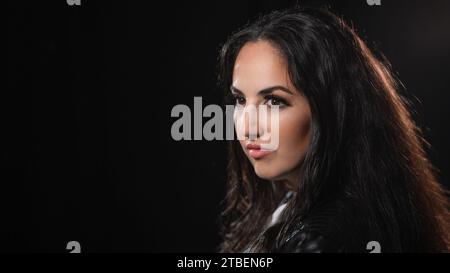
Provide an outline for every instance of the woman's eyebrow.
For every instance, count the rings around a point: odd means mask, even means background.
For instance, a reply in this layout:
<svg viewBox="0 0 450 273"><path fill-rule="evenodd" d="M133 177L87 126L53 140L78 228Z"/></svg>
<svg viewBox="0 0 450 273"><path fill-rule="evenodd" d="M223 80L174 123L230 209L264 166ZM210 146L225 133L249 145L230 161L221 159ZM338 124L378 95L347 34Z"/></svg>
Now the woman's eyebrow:
<svg viewBox="0 0 450 273"><path fill-rule="evenodd" d="M232 87L231 85L230 90L232 93L236 93L243 94L243 92L237 88L233 86Z"/></svg>
<svg viewBox="0 0 450 273"><path fill-rule="evenodd" d="M283 91L292 95L294 93L287 88L283 86L277 85L278 86L274 86L268 87L263 89L258 92L258 95L265 95L270 94L277 90L279 90ZM230 89L232 93L238 93L243 94L243 92L237 88L233 86L231 86Z"/></svg>
<svg viewBox="0 0 450 273"><path fill-rule="evenodd" d="M277 85L278 86L274 86L263 89L258 92L259 95L265 95L270 94L277 90L279 90L283 91L292 95L293 93L287 88L286 87Z"/></svg>

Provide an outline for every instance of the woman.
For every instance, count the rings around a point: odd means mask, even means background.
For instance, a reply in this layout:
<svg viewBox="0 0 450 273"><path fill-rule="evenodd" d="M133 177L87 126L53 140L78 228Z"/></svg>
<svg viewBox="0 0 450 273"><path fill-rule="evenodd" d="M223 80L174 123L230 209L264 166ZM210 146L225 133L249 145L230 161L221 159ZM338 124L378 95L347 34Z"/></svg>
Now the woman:
<svg viewBox="0 0 450 273"><path fill-rule="evenodd" d="M447 252L449 248L449 204L443 188L437 182L423 148L425 142L410 115L407 102L398 92L400 85L390 72L387 65L376 59L360 38L340 19L326 10L312 9L297 9L269 14L231 36L223 47L220 57L220 83L236 105L244 107L266 105L279 107L279 145L275 151L261 151L261 135L251 136L246 125L243 130L244 139L232 141L230 149L228 191L222 216L223 242L220 247L220 252L369 252L369 247L374 244L380 252Z"/></svg>

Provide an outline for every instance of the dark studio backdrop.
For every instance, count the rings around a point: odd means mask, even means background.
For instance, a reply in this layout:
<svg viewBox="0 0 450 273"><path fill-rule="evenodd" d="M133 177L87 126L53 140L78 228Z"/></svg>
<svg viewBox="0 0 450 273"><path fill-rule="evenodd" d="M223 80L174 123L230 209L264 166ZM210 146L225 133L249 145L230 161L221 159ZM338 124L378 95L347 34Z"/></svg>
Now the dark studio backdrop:
<svg viewBox="0 0 450 273"><path fill-rule="evenodd" d="M177 119L169 116L174 105L183 104L193 107L194 96L202 96L204 105L222 103L221 93L216 86L216 60L220 46L231 33L264 12L293 6L297 1L179 1L105 1L81 0L81 5L69 6L66 0L52 1L10 1L7 6L7 87L1 90L2 163L0 177L0 252L68 252L65 245L70 241L79 241L83 252L213 252L219 241L216 222L225 191L226 171L226 141L174 141L171 136L171 125ZM352 23L372 49L381 51L391 62L413 100L417 110L416 118L433 148L427 150L432 161L440 171L439 179L448 189L450 178L450 132L449 128L450 100L450 1L382 1L380 6L371 6L364 0L348 1L298 1L301 6L327 6Z"/></svg>

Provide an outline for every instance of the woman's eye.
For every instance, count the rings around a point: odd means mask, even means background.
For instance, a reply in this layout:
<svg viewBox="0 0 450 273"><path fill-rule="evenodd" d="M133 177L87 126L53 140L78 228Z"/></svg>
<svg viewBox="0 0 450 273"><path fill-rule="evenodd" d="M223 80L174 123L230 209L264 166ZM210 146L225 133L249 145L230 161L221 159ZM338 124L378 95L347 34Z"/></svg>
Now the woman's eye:
<svg viewBox="0 0 450 273"><path fill-rule="evenodd" d="M279 106L281 107L286 105L286 104L283 99L282 99L275 97L272 96L267 98L267 105L272 106Z"/></svg>
<svg viewBox="0 0 450 273"><path fill-rule="evenodd" d="M245 105L246 101L244 97L240 96L235 96L235 103L239 105Z"/></svg>

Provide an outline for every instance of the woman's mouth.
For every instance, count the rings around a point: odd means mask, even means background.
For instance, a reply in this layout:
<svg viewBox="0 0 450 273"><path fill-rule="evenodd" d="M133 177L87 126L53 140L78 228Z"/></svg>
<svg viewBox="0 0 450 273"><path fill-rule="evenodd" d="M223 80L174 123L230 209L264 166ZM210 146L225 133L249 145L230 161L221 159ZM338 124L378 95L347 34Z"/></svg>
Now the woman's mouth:
<svg viewBox="0 0 450 273"><path fill-rule="evenodd" d="M248 144L246 147L248 151L249 156L250 156L255 159L260 159L264 157L272 152L271 150L263 150L259 144Z"/></svg>

